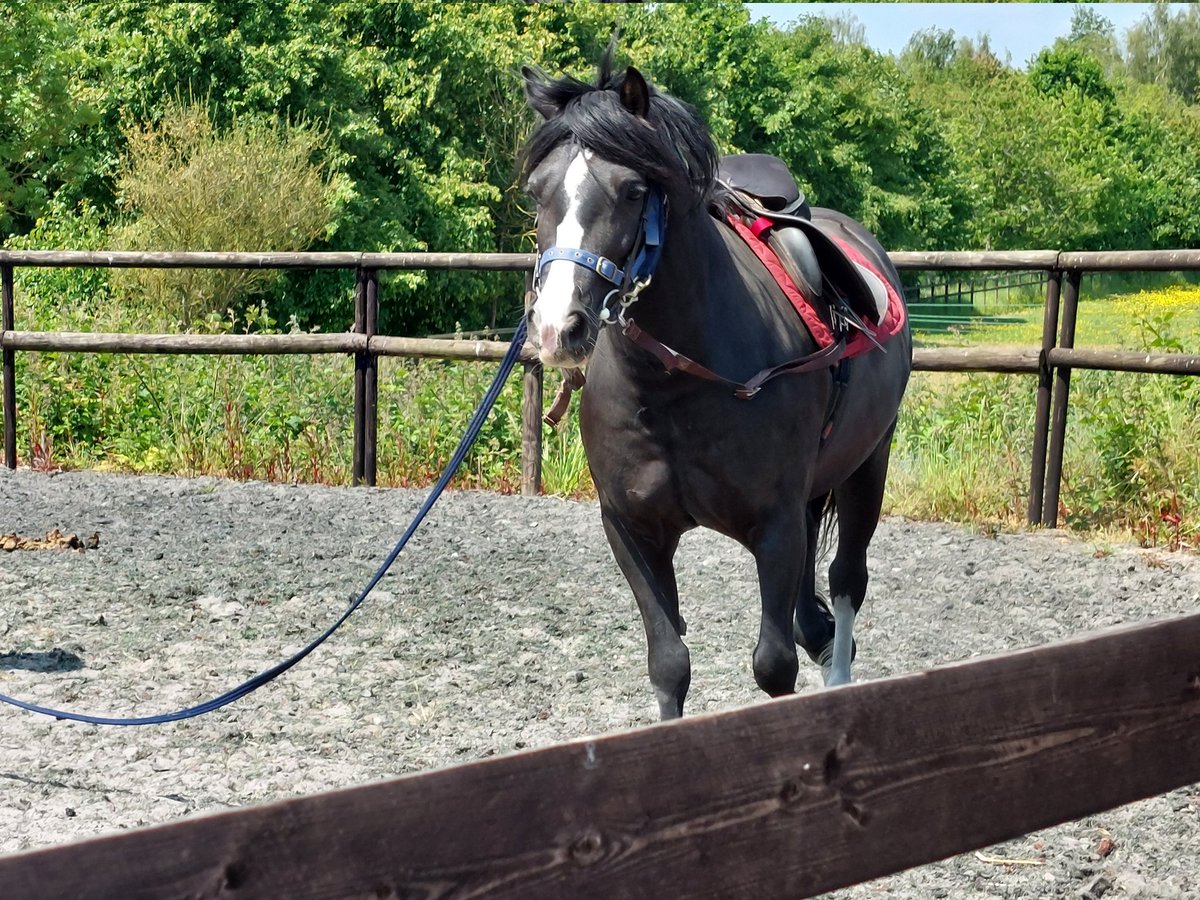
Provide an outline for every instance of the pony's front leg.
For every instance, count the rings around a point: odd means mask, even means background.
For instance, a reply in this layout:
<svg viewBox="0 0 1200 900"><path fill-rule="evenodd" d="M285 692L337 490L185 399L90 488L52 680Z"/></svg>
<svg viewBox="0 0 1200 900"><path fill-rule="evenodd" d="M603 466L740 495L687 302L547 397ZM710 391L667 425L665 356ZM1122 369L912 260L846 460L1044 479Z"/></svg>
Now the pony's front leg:
<svg viewBox="0 0 1200 900"><path fill-rule="evenodd" d="M764 531L752 550L756 562L762 603L762 612L759 638L753 654L753 670L758 687L773 697L794 693L798 672L798 662L794 633L794 620L796 604L804 579L808 545L804 510L785 523L775 523Z"/></svg>
<svg viewBox="0 0 1200 900"><path fill-rule="evenodd" d="M678 544L679 534L664 535L656 542L636 533L614 513L602 509L602 518L606 534L617 562L633 591L640 611L647 639L649 677L658 699L661 720L682 717L684 701L690 684L690 654L681 637L685 630L679 610L678 592L673 565L673 557Z"/></svg>

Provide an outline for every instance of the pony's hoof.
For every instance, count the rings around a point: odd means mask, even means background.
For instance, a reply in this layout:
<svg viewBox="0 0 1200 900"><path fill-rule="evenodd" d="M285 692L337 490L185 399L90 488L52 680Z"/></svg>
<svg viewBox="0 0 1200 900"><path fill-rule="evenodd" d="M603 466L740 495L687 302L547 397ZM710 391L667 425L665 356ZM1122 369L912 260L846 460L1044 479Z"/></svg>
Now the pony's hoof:
<svg viewBox="0 0 1200 900"><path fill-rule="evenodd" d="M827 672L832 660L833 642L832 638L820 651L815 653L805 648L806 652L812 661L821 667L823 675ZM857 641L852 639L851 662L855 661L857 654Z"/></svg>
<svg viewBox="0 0 1200 900"><path fill-rule="evenodd" d="M833 687L853 683L852 675L848 672L835 675L832 663L834 641L830 640L818 655L812 657L820 666L825 687ZM852 644L852 660L856 652L856 644Z"/></svg>
<svg viewBox="0 0 1200 900"><path fill-rule="evenodd" d="M844 685L850 684L854 681L851 676L847 674L839 677L834 675L832 671L832 667L822 667L822 675L826 689Z"/></svg>

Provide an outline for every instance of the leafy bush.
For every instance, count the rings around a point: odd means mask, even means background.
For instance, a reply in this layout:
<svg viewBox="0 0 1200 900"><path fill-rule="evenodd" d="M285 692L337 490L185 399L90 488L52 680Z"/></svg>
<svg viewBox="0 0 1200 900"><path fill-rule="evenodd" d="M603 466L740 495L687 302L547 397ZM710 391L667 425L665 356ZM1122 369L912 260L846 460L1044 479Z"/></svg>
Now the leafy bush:
<svg viewBox="0 0 1200 900"><path fill-rule="evenodd" d="M226 131L217 131L203 106L171 105L158 123L126 129L127 153L117 184L125 207L136 218L115 232L114 243L121 248L140 250L287 251L304 249L325 233L333 218L336 189L317 161L328 140L322 131L303 125L284 126L254 117L236 122ZM124 290L144 296L153 308L189 329L208 314L242 306L247 299L281 276L278 269L136 269L118 270L115 278Z"/></svg>

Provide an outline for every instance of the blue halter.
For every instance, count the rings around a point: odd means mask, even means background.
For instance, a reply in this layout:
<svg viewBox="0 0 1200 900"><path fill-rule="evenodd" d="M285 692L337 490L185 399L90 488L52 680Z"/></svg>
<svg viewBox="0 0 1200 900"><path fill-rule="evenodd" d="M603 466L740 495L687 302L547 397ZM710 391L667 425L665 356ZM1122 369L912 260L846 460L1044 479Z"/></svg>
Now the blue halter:
<svg viewBox="0 0 1200 900"><path fill-rule="evenodd" d="M535 282L540 282L541 270L550 262L564 260L590 270L626 293L639 289L649 282L659 262L665 237L667 217L667 200L660 188L654 187L648 193L637 240L631 253L632 262L624 270L611 260L596 253L578 248L552 246L540 255L535 272Z"/></svg>

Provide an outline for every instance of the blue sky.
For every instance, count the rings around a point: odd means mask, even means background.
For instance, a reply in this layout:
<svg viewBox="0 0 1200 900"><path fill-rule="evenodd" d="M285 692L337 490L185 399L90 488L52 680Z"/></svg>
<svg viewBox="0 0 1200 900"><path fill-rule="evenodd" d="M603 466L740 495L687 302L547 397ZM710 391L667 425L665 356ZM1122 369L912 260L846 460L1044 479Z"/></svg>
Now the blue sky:
<svg viewBox="0 0 1200 900"><path fill-rule="evenodd" d="M931 27L953 30L957 36L975 39L984 32L989 35L992 51L1002 60L1008 53L1010 65L1021 68L1043 48L1052 44L1055 38L1069 33L1073 8L1080 4L1061 3L747 3L753 19L766 17L782 27L809 14L827 15L852 14L864 27L868 44L881 52L898 54L915 31ZM1090 5L1114 24L1119 39L1131 25L1143 19L1152 5L1144 3L1103 3ZM1185 4L1170 4L1175 9Z"/></svg>

